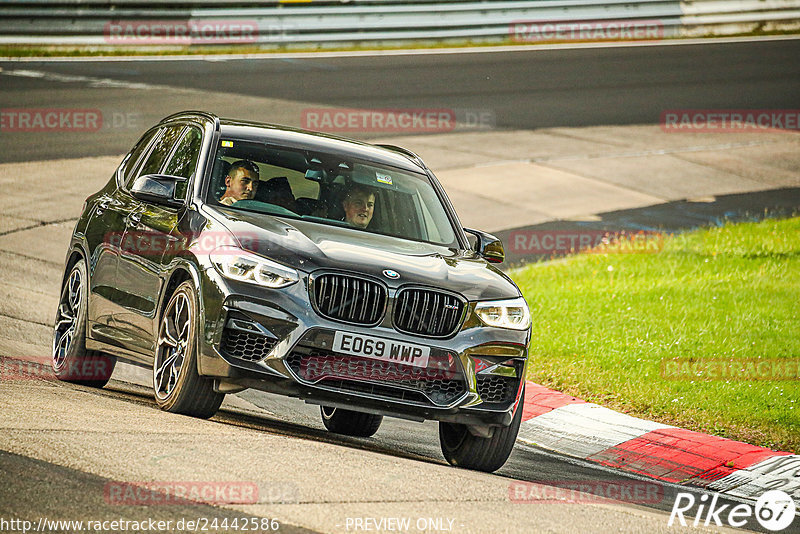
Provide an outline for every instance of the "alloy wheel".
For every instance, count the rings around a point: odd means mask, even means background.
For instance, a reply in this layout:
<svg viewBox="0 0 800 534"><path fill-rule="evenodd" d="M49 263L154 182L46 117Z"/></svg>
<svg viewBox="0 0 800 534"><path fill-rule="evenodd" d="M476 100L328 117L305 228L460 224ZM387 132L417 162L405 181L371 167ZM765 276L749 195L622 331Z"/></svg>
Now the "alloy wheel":
<svg viewBox="0 0 800 534"><path fill-rule="evenodd" d="M62 292L58 308L58 316L54 328L53 351L53 368L60 371L64 366L67 356L74 341L79 317L82 312L83 278L79 269L74 268L71 272Z"/></svg>
<svg viewBox="0 0 800 534"><path fill-rule="evenodd" d="M155 395L162 400L170 396L177 384L182 366L187 357L187 351L191 349L190 345L192 316L192 308L186 293L179 291L173 296L163 317L160 328L157 342L153 376Z"/></svg>

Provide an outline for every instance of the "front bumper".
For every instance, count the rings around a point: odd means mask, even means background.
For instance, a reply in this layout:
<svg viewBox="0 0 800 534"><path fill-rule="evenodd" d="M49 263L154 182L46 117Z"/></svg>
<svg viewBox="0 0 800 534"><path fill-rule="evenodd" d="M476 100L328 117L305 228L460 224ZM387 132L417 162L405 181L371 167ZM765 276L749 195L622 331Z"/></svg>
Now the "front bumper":
<svg viewBox="0 0 800 534"><path fill-rule="evenodd" d="M474 304L468 305L461 330L446 340L401 333L392 325L391 298L384 320L376 326L362 326L328 319L314 311L309 299L308 276L303 276L300 282L286 288L274 290L224 279L212 268L204 270L201 282L204 328L198 353L198 367L201 375L215 377L220 389L252 388L299 398L311 403L421 421L429 419L478 426L508 426L520 398L526 370L529 333L483 326L473 315ZM430 347L430 360L426 369L368 359L332 351L334 333L338 331L376 337Z"/></svg>

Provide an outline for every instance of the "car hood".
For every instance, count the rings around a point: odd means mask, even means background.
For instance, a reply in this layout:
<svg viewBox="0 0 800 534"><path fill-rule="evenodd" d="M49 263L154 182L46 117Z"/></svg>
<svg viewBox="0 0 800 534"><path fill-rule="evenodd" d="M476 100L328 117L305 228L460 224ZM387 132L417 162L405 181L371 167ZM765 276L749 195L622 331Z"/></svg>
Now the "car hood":
<svg viewBox="0 0 800 534"><path fill-rule="evenodd" d="M223 208L218 208L225 216L222 222L232 232L243 248L308 273L321 269L363 273L382 280L390 287L414 284L437 287L459 293L469 300L484 300L510 298L520 295L518 288L507 276L471 251L462 251L427 243L423 243L311 222ZM393 281L382 274L385 269L395 270L400 276Z"/></svg>

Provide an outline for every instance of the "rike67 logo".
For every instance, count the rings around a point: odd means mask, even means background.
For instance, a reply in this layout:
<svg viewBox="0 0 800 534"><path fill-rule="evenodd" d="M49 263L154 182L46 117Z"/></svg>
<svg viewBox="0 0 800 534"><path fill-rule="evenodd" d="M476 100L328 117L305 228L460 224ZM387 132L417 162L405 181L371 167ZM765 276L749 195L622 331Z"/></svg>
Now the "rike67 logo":
<svg viewBox="0 0 800 534"><path fill-rule="evenodd" d="M794 520L797 509L794 501L786 492L779 490L770 490L763 494L756 502L754 507L749 504L740 504L733 506L729 504L718 504L719 494L710 495L703 494L697 499L690 493L678 492L667 525L671 527L677 521L680 525L685 527L689 525L685 514L694 516L691 526L695 527L724 526L743 527L747 525L750 518L754 517L761 527L770 531L782 531L791 525Z"/></svg>

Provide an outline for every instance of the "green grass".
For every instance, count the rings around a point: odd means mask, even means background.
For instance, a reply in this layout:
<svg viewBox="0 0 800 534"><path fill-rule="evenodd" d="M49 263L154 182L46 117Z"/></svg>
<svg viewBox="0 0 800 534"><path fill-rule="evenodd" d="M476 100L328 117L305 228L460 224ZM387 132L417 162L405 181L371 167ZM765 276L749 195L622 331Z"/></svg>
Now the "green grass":
<svg viewBox="0 0 800 534"><path fill-rule="evenodd" d="M140 56L195 55L210 55L292 53L337 52L379 51L458 48L465 47L491 47L495 46L526 43L514 43L509 40L499 41L479 41L457 40L452 42L418 41L395 43L370 43L346 45L331 45L317 46L308 44L266 45L261 46L249 44L235 45L202 45L184 46L152 45L131 46L121 45L96 45L92 46L70 45L0 45L0 57L65 57Z"/></svg>
<svg viewBox="0 0 800 534"><path fill-rule="evenodd" d="M661 362L676 359L739 361L749 360L778 360L800 363L800 217L788 219L736 224L667 237L658 253L618 254L581 254L512 270L511 274L528 300L533 317L529 380L637 416L768 447L800 453L800 380L718 380L664 379Z"/></svg>

